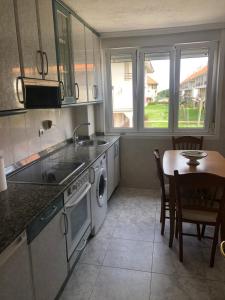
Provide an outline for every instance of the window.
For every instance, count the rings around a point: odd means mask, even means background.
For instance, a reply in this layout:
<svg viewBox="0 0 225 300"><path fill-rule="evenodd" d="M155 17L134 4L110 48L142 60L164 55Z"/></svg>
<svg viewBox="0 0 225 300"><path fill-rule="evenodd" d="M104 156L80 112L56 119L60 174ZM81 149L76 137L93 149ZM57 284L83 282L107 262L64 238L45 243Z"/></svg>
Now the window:
<svg viewBox="0 0 225 300"><path fill-rule="evenodd" d="M117 128L121 128L130 129L134 128L134 79L136 70L134 60L135 62L135 53L126 53L126 51L119 52L115 51L110 55L110 68L111 88L110 92L111 104L111 127L116 129Z"/></svg>
<svg viewBox="0 0 225 300"><path fill-rule="evenodd" d="M209 133L212 124L214 119L215 103L216 54L217 42L205 42L203 43L197 43L174 45L173 47L145 48L139 50L133 49L118 49L108 51L106 55L108 77L109 106L107 106L108 115L106 119L108 122L107 127L109 132L152 132L177 133L181 132L200 133Z"/></svg>

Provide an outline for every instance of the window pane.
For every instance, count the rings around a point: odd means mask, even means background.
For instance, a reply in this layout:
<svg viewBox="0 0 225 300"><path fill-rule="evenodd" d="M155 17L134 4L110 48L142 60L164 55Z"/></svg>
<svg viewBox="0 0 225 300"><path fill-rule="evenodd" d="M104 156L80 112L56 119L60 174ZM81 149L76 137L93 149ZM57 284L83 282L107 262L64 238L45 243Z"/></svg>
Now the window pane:
<svg viewBox="0 0 225 300"><path fill-rule="evenodd" d="M111 55L111 67L112 89L112 97L113 119L113 128L133 128L133 84L132 79L133 75L132 64L132 55L128 54L121 54L119 55Z"/></svg>
<svg viewBox="0 0 225 300"><path fill-rule="evenodd" d="M181 50L180 73L179 100L178 125L179 128L204 128L205 118L205 106L207 86L208 60L208 50L204 49L196 50L191 49L187 50Z"/></svg>
<svg viewBox="0 0 225 300"><path fill-rule="evenodd" d="M170 76L170 58L169 53L153 53L149 54L145 54L144 63L144 98L144 128L168 128L169 104L169 98Z"/></svg>

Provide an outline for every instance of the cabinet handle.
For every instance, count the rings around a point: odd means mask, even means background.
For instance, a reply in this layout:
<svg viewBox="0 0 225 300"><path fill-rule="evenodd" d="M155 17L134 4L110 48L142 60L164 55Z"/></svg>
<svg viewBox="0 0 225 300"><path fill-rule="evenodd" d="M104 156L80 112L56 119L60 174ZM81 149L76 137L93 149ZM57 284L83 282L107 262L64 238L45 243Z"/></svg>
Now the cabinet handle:
<svg viewBox="0 0 225 300"><path fill-rule="evenodd" d="M23 89L24 91L23 84L23 78L19 76L19 77L16 78L16 92L19 103L24 104L24 101L20 99L19 88L19 80L21 80L22 88L22 95L23 93Z"/></svg>
<svg viewBox="0 0 225 300"><path fill-rule="evenodd" d="M58 208L56 207L58 206L53 206L52 209L51 213L44 217L41 217L40 220L42 221L46 221L50 219L56 212Z"/></svg>
<svg viewBox="0 0 225 300"><path fill-rule="evenodd" d="M94 184L95 180L95 169L92 167L90 167L90 171L93 171L94 176L93 174L93 180L90 180L90 183L93 184ZM91 179L92 179L92 178L91 177Z"/></svg>
<svg viewBox="0 0 225 300"><path fill-rule="evenodd" d="M78 100L79 98L79 87L78 83L75 82L75 99ZM76 91L77 91L77 92L76 93Z"/></svg>
<svg viewBox="0 0 225 300"><path fill-rule="evenodd" d="M82 244L81 248L77 248L76 251L81 252L85 247L87 243L87 239L85 239L83 245Z"/></svg>
<svg viewBox="0 0 225 300"><path fill-rule="evenodd" d="M39 75L43 75L43 52L40 50L38 50L36 54L36 64ZM42 68L39 68L38 57L40 57L41 67Z"/></svg>
<svg viewBox="0 0 225 300"><path fill-rule="evenodd" d="M68 233L68 226L69 226L68 222L68 218L66 213L64 211L63 214L65 222L65 230L64 235L67 235Z"/></svg>
<svg viewBox="0 0 225 300"><path fill-rule="evenodd" d="M45 57L46 67L46 72L43 67L44 72L43 70L45 76L48 75L48 68L49 70L48 59L47 54L44 50L43 55L44 59ZM43 64L44 66L44 61Z"/></svg>
<svg viewBox="0 0 225 300"><path fill-rule="evenodd" d="M61 101L64 101L65 96L64 92L65 90L64 89L64 85L63 81L59 81L60 90L61 96Z"/></svg>

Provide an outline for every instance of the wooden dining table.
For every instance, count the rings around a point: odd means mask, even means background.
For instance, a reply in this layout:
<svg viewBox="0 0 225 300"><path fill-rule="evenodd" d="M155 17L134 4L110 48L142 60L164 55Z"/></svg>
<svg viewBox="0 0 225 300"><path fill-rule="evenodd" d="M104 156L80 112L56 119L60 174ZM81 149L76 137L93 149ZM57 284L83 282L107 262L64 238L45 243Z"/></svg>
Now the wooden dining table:
<svg viewBox="0 0 225 300"><path fill-rule="evenodd" d="M164 152L163 161L163 169L165 176L167 176L169 180L169 196L170 202L169 200L170 210L170 232L169 247L172 247L174 235L175 219L175 194L174 171L178 170L179 174L196 173L209 173L217 175L225 178L225 159L219 152L215 151L207 151L207 156L198 161L200 164L196 166L191 166L187 164L188 160L180 154L184 150L168 150ZM221 214L223 214L221 228L221 240L225 240L225 211Z"/></svg>

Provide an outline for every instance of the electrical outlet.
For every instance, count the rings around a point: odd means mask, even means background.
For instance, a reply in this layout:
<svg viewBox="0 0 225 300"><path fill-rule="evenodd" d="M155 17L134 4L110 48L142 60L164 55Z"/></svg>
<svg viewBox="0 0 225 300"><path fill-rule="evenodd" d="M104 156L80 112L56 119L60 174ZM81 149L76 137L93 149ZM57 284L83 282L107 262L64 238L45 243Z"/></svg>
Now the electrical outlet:
<svg viewBox="0 0 225 300"><path fill-rule="evenodd" d="M39 137L41 137L44 133L44 129L40 128L42 129L39 129Z"/></svg>

